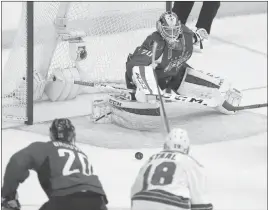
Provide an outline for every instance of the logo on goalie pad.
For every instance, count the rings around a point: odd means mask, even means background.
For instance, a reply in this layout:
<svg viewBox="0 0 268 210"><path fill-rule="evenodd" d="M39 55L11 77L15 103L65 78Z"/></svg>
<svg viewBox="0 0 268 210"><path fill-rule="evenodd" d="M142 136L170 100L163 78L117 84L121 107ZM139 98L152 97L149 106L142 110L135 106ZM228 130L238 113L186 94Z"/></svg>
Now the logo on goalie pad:
<svg viewBox="0 0 268 210"><path fill-rule="evenodd" d="M109 99L109 103L115 106L120 107L122 106L122 103L119 102L111 99Z"/></svg>
<svg viewBox="0 0 268 210"><path fill-rule="evenodd" d="M136 73L136 77L140 85L142 86L144 90L148 90L148 88L146 84L144 83L143 79L142 79L140 74Z"/></svg>
<svg viewBox="0 0 268 210"><path fill-rule="evenodd" d="M207 105L205 104L203 99L199 99L191 97L184 96L186 97L179 95L178 94L175 98L176 100L181 101L185 101L193 103L194 103L202 104Z"/></svg>

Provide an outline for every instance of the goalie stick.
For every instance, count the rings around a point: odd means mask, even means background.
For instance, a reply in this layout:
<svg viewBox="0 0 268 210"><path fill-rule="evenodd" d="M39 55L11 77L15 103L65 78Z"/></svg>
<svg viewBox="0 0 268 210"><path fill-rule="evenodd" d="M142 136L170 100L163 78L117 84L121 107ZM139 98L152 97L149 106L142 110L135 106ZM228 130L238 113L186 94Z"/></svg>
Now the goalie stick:
<svg viewBox="0 0 268 210"><path fill-rule="evenodd" d="M163 96L164 100L166 103L175 102L197 103L208 107L215 108L217 105L208 99L202 99L194 97L184 96L180 95L164 94ZM128 89L121 87L112 86L107 84L97 83L86 81L84 81L74 80L74 84L85 86L100 88L105 88L113 90L115 92L121 93L122 92L134 93L135 91L136 90ZM268 106L268 104L266 103L262 103L260 104L254 104L242 106L233 106L229 104L229 105L226 104L228 110L231 111L237 111L251 109L266 107ZM54 81L62 79L60 79L53 76L52 80Z"/></svg>
<svg viewBox="0 0 268 210"><path fill-rule="evenodd" d="M260 104L256 104L241 106L233 106L229 104L226 104L225 107L227 110L232 111L239 111L243 110L254 109L258 108L267 107L268 104L267 103L264 103Z"/></svg>
<svg viewBox="0 0 268 210"><path fill-rule="evenodd" d="M123 88L124 87L111 86L107 84L100 83L96 83L88 81L78 80L74 80L73 83L78 85L91 87L98 88L105 88L114 90L116 92L134 92L134 90ZM57 80L62 81L64 80L60 78L55 76L56 75L53 75L51 80L47 80L51 82L53 81L53 82Z"/></svg>
<svg viewBox="0 0 268 210"><path fill-rule="evenodd" d="M160 88L158 84L157 76L155 70L156 65L154 64L156 64L155 59L156 55L157 43L155 42L153 43L152 54L152 63L154 76L157 87L158 95L160 103L160 104L162 111L162 116L163 120L167 133L171 132L170 131L170 128L168 120L165 109L163 100L162 95L160 91ZM160 114L161 116L161 113Z"/></svg>

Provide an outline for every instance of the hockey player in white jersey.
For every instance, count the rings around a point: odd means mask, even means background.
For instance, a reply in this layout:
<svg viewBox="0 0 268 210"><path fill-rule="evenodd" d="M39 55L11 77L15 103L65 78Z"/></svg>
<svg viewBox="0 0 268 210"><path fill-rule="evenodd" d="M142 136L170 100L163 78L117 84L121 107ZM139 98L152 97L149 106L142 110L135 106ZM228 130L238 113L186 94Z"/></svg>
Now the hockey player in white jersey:
<svg viewBox="0 0 268 210"><path fill-rule="evenodd" d="M186 131L179 128L174 128L168 135L165 141L163 151L151 156L144 166L140 170L131 191L132 210L212 210L213 206L206 197L205 180L206 179L204 174L202 165L188 155L189 151L189 139Z"/></svg>

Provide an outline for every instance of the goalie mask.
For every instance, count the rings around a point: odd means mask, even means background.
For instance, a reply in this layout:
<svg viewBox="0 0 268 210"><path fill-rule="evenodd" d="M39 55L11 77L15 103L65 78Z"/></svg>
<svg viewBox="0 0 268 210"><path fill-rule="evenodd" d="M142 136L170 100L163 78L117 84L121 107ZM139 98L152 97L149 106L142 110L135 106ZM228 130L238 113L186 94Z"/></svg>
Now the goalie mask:
<svg viewBox="0 0 268 210"><path fill-rule="evenodd" d="M182 33L181 23L180 22L176 14L172 12L167 12L163 13L158 21L157 20L156 26L157 30L161 35L168 43L171 46L169 47L175 48L176 44L176 42L179 42L179 37Z"/></svg>
<svg viewBox="0 0 268 210"><path fill-rule="evenodd" d="M164 150L178 151L184 154L188 154L189 153L190 141L187 133L185 130L178 128L174 128L176 129L171 130L166 139L164 145Z"/></svg>
<svg viewBox="0 0 268 210"><path fill-rule="evenodd" d="M59 141L73 144L75 141L76 132L75 134L75 128L69 119L65 118L60 118L62 119L57 119L53 120L52 124L50 128L50 137L52 141Z"/></svg>

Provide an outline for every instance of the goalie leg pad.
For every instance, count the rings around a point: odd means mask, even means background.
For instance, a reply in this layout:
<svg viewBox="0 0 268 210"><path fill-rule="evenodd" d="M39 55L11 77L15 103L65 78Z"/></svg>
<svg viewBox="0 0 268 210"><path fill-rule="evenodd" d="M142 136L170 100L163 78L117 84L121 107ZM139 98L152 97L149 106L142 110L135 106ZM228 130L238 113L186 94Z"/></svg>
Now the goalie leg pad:
<svg viewBox="0 0 268 210"><path fill-rule="evenodd" d="M119 97L114 96L110 96L108 100L109 105L111 108L111 113L112 111L111 117L112 122L122 127L138 130L151 130L160 127L161 121L159 117L160 115L160 108L159 103L154 104L146 103L139 103L135 101L131 101L125 100Z"/></svg>
<svg viewBox="0 0 268 210"><path fill-rule="evenodd" d="M137 88L141 89L146 95L158 95L157 89L157 85L154 77L153 68L150 66L134 66L133 69L133 73L132 78Z"/></svg>
<svg viewBox="0 0 268 210"><path fill-rule="evenodd" d="M148 95L158 95L157 86L157 84L155 80L153 69L151 66L136 66L134 67L133 68L133 73L132 78L133 82L136 86L136 92L135 96L137 100L137 101L145 103L146 102L150 101L154 101L154 103L156 99L154 96L153 98Z"/></svg>
<svg viewBox="0 0 268 210"><path fill-rule="evenodd" d="M223 79L219 77L215 77L211 74L204 73L203 71L196 70L191 68L187 68L186 73L180 86L177 91L179 94L184 95L197 97L210 99L215 98L219 98L220 94L220 93L219 89L224 81Z"/></svg>
<svg viewBox="0 0 268 210"><path fill-rule="evenodd" d="M227 114L234 114L234 111L230 111L225 108L225 105L239 106L242 99L242 95L240 91L237 90L232 87L231 83L219 77L216 77L209 73L205 73L202 71L195 70L189 67L186 72L185 77L182 82L182 83L177 92L182 95L198 97L198 98L213 99L218 106L215 108L222 113Z"/></svg>
<svg viewBox="0 0 268 210"><path fill-rule="evenodd" d="M108 106L108 101L106 97L105 98L95 99L92 102L92 113L90 117L93 122L93 123L100 124L104 124L111 123L111 109L109 105Z"/></svg>

